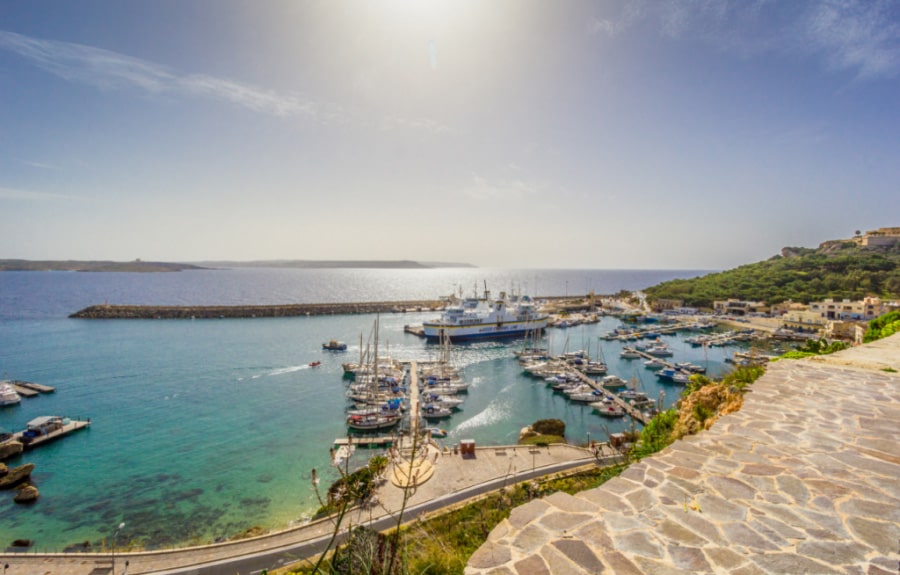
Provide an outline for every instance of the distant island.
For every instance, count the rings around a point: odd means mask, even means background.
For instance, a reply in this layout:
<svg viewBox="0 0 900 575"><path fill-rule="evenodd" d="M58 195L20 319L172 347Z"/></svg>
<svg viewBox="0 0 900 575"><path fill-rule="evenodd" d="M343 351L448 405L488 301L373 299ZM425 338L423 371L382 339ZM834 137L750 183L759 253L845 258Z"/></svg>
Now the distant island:
<svg viewBox="0 0 900 575"><path fill-rule="evenodd" d="M472 268L477 267L470 264L464 263L430 262L421 262L409 260L261 260L259 261L211 261L191 262L197 265L212 268L258 267L275 268L331 269L420 269L443 268Z"/></svg>
<svg viewBox="0 0 900 575"><path fill-rule="evenodd" d="M284 260L238 261L216 261L187 263L151 262L138 259L126 262L101 261L53 260L36 261L17 259L0 260L0 271L64 271L87 272L174 272L186 270L196 270L247 267L262 268L349 269L419 269L442 268L474 268L471 264L458 263L420 262L405 260L392 261L340 260Z"/></svg>
<svg viewBox="0 0 900 575"><path fill-rule="evenodd" d="M61 271L84 272L174 272L186 270L206 269L196 265L180 263L154 262L143 261L139 259L127 262L101 261L54 260L38 261L12 259L0 260L0 271Z"/></svg>

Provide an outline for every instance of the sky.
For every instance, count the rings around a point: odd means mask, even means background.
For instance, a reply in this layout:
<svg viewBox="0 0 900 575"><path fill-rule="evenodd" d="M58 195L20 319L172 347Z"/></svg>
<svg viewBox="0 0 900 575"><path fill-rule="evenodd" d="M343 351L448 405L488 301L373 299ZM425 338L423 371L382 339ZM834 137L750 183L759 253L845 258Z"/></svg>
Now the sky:
<svg viewBox="0 0 900 575"><path fill-rule="evenodd" d="M724 269L769 258L786 246L810 246L881 227L900 226L900 0L674 0L592 1L498 0L246 1L224 0L7 0L0 3L0 258L188 261L289 259L446 261L501 268L650 269Z"/></svg>

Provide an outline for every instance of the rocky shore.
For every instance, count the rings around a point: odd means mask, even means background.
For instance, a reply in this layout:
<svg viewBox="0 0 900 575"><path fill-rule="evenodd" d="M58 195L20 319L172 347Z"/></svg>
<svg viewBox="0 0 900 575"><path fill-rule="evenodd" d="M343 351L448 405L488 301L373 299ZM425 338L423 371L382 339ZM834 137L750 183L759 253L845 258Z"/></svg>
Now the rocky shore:
<svg viewBox="0 0 900 575"><path fill-rule="evenodd" d="M68 317L79 319L190 319L288 317L320 315L391 313L411 311L424 311L442 309L444 304L437 300L412 300L408 301L349 303L290 304L280 305L226 306L159 306L102 304L90 306L72 314Z"/></svg>

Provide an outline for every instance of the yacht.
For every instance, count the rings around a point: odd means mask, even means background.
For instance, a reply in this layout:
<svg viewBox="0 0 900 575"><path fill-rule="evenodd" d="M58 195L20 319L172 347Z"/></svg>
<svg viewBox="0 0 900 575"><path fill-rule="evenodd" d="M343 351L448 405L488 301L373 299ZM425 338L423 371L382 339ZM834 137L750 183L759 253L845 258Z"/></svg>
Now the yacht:
<svg viewBox="0 0 900 575"><path fill-rule="evenodd" d="M18 404L21 400L21 398L12 385L7 382L0 382L0 406L5 406Z"/></svg>

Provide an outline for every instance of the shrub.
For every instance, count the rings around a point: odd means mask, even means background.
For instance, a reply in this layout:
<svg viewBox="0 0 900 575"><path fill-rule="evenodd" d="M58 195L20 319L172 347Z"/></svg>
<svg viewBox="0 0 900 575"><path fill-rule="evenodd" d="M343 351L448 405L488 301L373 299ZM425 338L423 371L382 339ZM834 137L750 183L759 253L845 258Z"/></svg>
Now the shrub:
<svg viewBox="0 0 900 575"><path fill-rule="evenodd" d="M565 422L558 419L544 419L537 421L531 425L532 430L536 433L541 435L564 436L566 427Z"/></svg>

